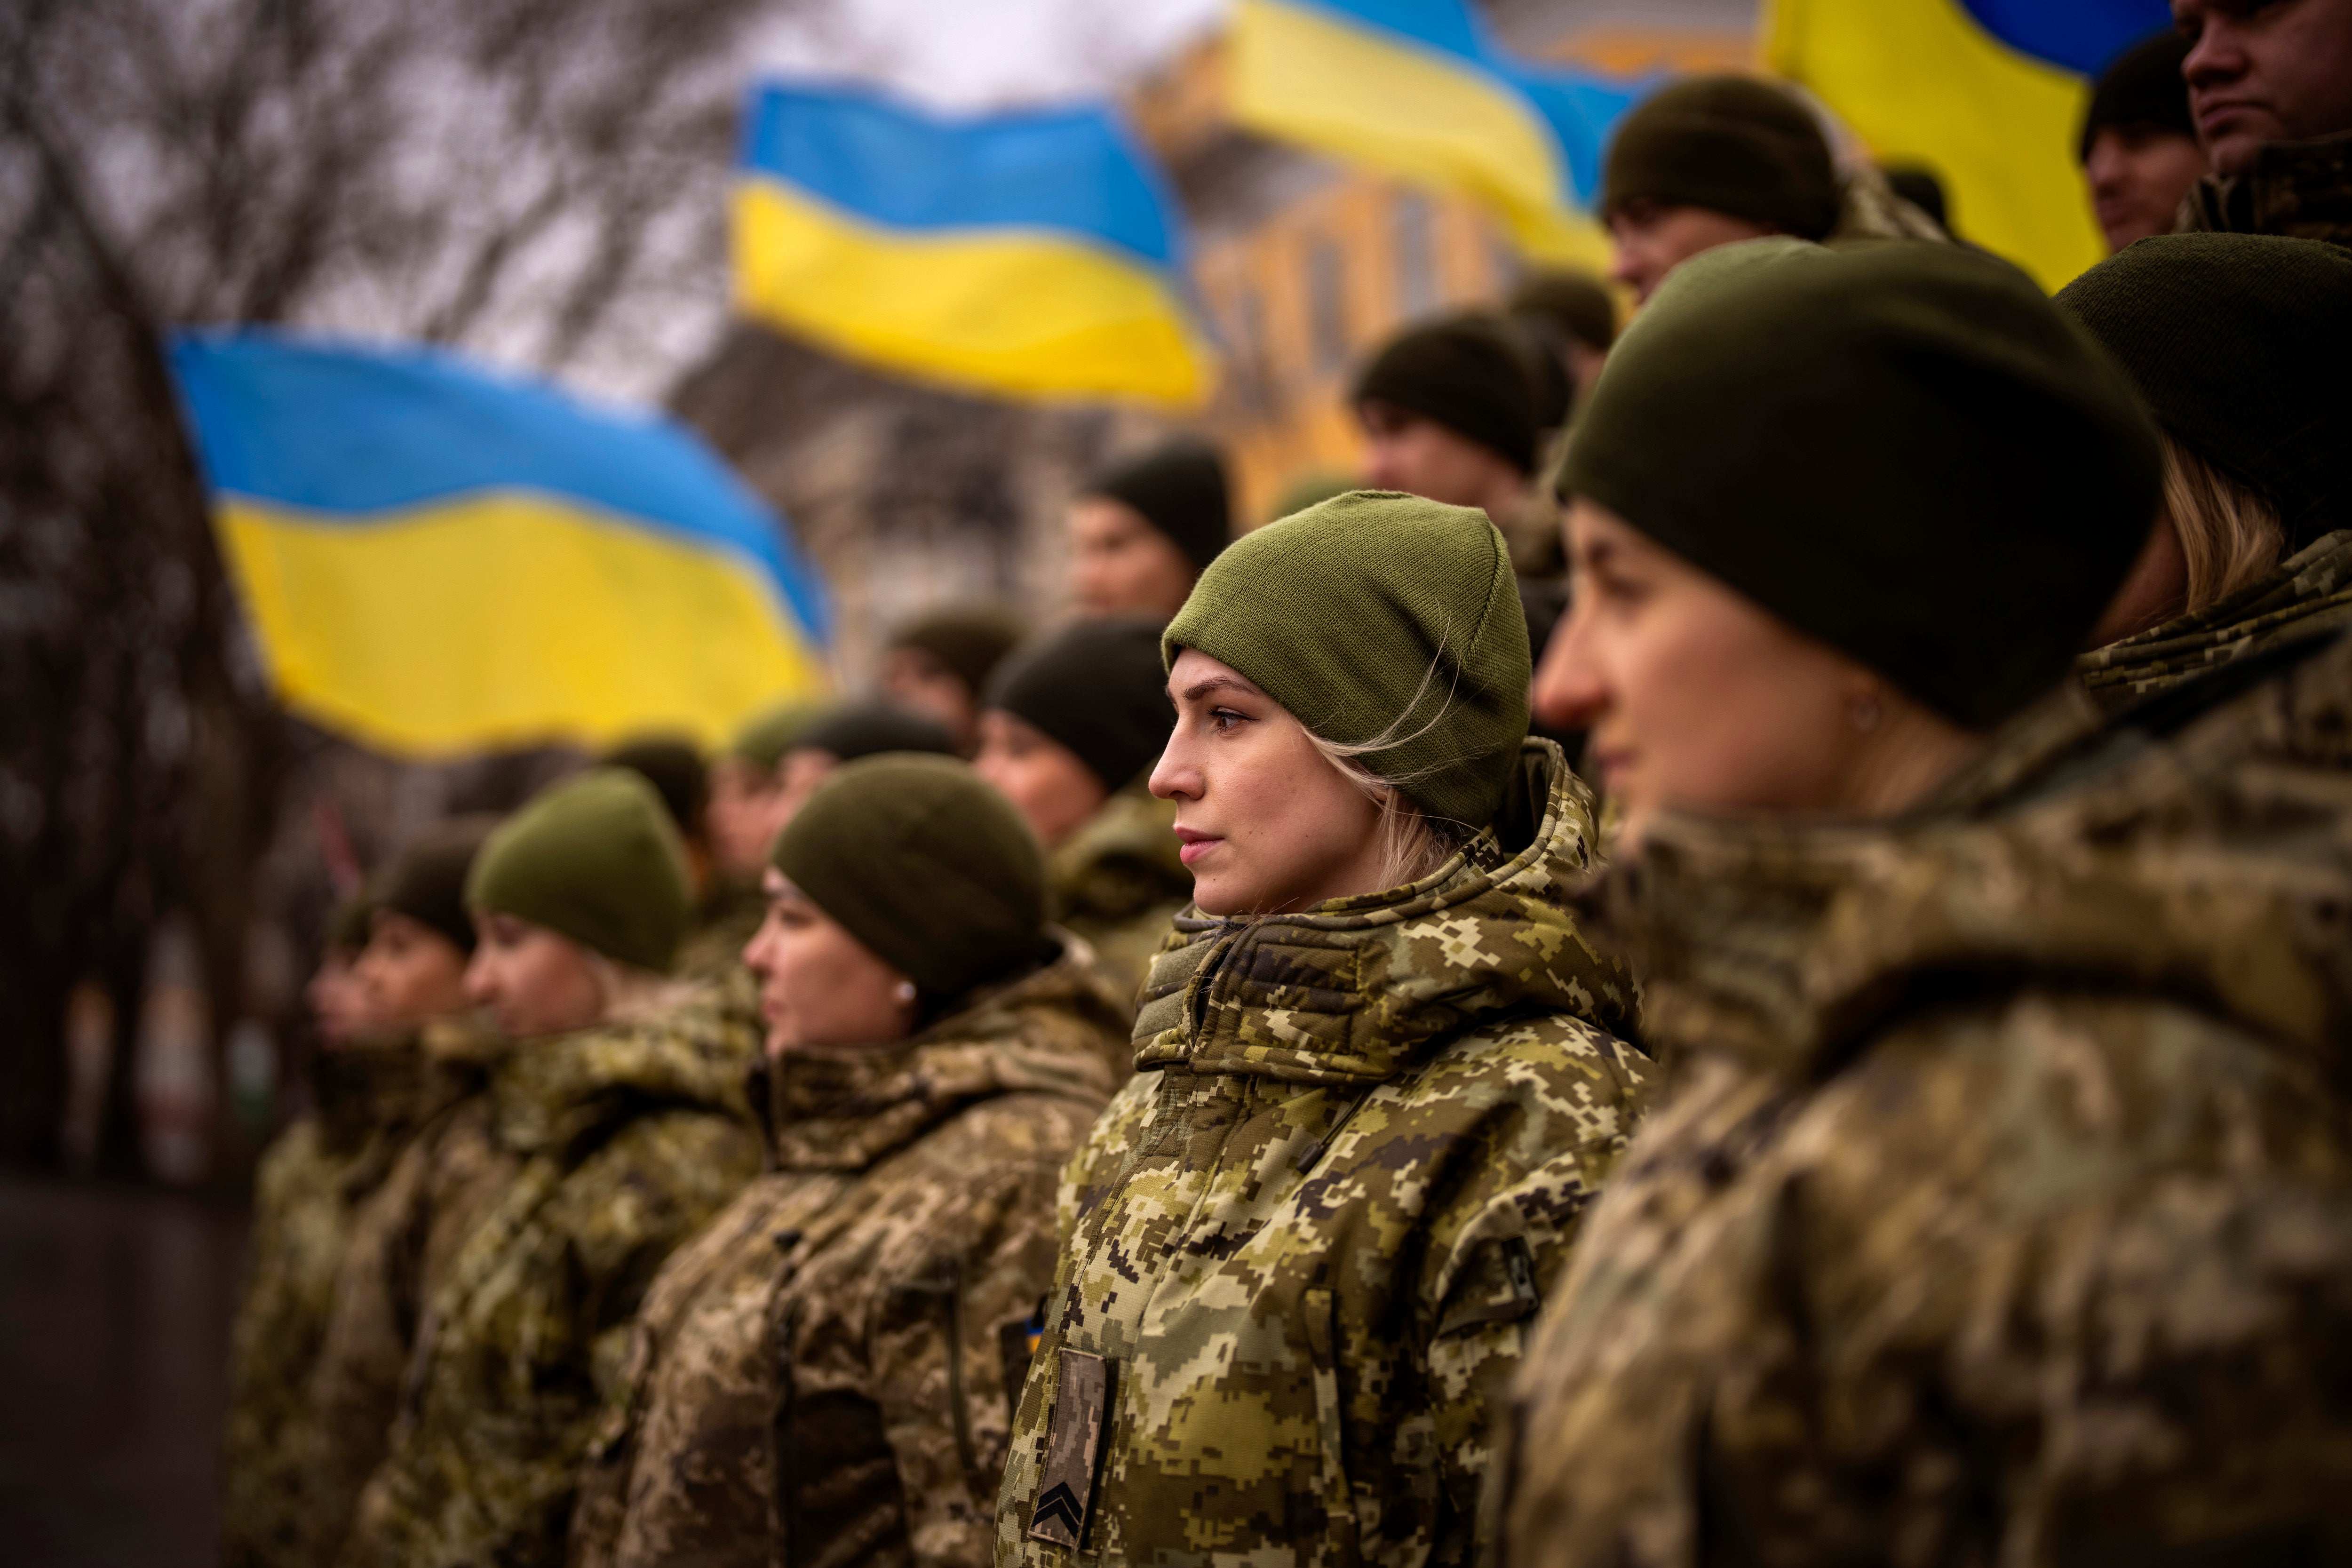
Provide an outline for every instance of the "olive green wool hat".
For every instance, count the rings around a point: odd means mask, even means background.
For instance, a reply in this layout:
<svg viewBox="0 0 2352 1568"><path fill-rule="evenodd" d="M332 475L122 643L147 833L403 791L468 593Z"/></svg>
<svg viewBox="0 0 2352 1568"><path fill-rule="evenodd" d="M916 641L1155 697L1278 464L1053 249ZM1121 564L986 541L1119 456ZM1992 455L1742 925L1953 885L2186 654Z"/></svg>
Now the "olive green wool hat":
<svg viewBox="0 0 2352 1568"><path fill-rule="evenodd" d="M1718 247L1679 267L1619 342L1571 440L1559 488L1601 506L1795 627L1841 650L1968 729L1989 730L2058 683L2150 533L2158 494L2157 436L2129 384L2097 345L2014 267L1982 253L1942 244L1894 242L1845 252L1776 238Z"/></svg>
<svg viewBox="0 0 2352 1568"><path fill-rule="evenodd" d="M461 952L469 955L476 946L476 931L467 912L466 889L472 862L499 821L494 815L476 814L446 819L422 831L402 849L383 873L379 908L408 917L440 933Z"/></svg>
<svg viewBox="0 0 2352 1568"><path fill-rule="evenodd" d="M773 866L853 937L935 1000L946 1001L1036 963L1047 951L1044 853L1015 807L964 764L945 757L893 753L845 764L817 789L780 835L772 853Z"/></svg>
<svg viewBox="0 0 2352 1568"><path fill-rule="evenodd" d="M660 796L642 776L626 769L603 766L576 774L546 789L492 833L474 860L466 886L466 902L475 911L510 914L557 931L612 959L658 973L669 970L688 924L691 900L686 858L679 835Z"/></svg>
<svg viewBox="0 0 2352 1568"><path fill-rule="evenodd" d="M2291 551L2352 522L2352 253L2319 240L2202 232L2146 238L2086 271L2055 298L2121 364L2166 430L2194 453L2269 501L2281 516Z"/></svg>
<svg viewBox="0 0 2352 1568"><path fill-rule="evenodd" d="M735 735L726 753L762 771L772 771L805 731L828 711L824 704L795 701L767 710L745 724Z"/></svg>
<svg viewBox="0 0 2352 1568"><path fill-rule="evenodd" d="M1328 500L1244 536L1210 568L1160 639L1163 665L1171 668L1181 648L1194 648L1234 668L1322 739L1351 746L1394 739L1360 760L1436 818L1475 830L1493 819L1528 730L1530 659L1525 622L1506 544L1484 512L1393 491L1356 491Z"/></svg>
<svg viewBox="0 0 2352 1568"><path fill-rule="evenodd" d="M1534 473L1547 419L1565 413L1564 401L1552 395L1546 375L1559 373L1543 361L1541 346L1507 318L1486 312L1466 312L1413 324L1389 340L1366 364L1351 394L1354 404L1381 401L1445 427L1498 454L1524 474Z"/></svg>
<svg viewBox="0 0 2352 1568"><path fill-rule="evenodd" d="M1702 207L1816 240L1827 235L1838 222L1842 195L1831 149L1815 116L1790 92L1752 77L1726 74L1691 78L1672 83L1636 105L1620 121L1607 154L1599 211L1607 216L1634 199Z"/></svg>

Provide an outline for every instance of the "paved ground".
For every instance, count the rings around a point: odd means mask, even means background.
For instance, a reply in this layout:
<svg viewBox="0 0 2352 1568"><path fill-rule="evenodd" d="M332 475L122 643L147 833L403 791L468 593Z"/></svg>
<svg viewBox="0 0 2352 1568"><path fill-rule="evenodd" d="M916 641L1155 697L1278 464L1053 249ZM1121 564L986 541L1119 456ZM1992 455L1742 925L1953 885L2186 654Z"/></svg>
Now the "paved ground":
<svg viewBox="0 0 2352 1568"><path fill-rule="evenodd" d="M243 1245L243 1215L215 1204L162 1194L0 1177L0 1559L32 1568L203 1568L215 1561L216 1436L225 1386L226 1342Z"/></svg>

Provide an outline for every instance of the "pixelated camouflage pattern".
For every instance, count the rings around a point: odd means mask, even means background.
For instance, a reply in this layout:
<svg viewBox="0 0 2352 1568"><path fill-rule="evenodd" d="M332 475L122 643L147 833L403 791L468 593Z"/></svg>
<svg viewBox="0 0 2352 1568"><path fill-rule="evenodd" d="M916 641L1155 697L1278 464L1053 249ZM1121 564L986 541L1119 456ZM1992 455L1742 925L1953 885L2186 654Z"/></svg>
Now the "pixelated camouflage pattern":
<svg viewBox="0 0 2352 1568"><path fill-rule="evenodd" d="M650 1016L514 1045L490 1069L491 1135L516 1163L513 1174L456 1249L420 1323L387 1458L364 1489L341 1560L374 1568L455 1568L458 1565L560 1563L578 1473L602 1406L612 1394L635 1310L662 1262L744 1187L760 1167L760 1136L745 1091L756 1042L744 1019L710 987L685 988Z"/></svg>
<svg viewBox="0 0 2352 1568"><path fill-rule="evenodd" d="M1111 1091L1105 1042L1126 1037L1128 1013L1092 974L1076 945L1045 970L984 992L903 1046L865 1055L783 1057L769 1071L774 1166L663 1268L632 1339L621 1400L608 1413L584 1474L569 1549L576 1568L897 1563L962 1568L986 1563L1010 1415L1003 1339L1021 1332L1054 1273L1055 1183Z"/></svg>
<svg viewBox="0 0 2352 1568"><path fill-rule="evenodd" d="M2265 235L2315 239L2352 247L2352 132L2306 141L2273 142L2257 148L2253 167L2235 176L2208 175L2198 182L2183 200L2175 232L2215 232Z"/></svg>
<svg viewBox="0 0 2352 1568"><path fill-rule="evenodd" d="M1664 1098L1597 1205L1521 1367L1496 1509L1507 1568L1738 1563L2036 1565L2345 1561L2352 1538L2352 1160L2345 1117L2352 1006L2352 645L2321 641L2214 675L2119 720L2103 721L2078 695L2031 714L1936 810L1878 827L1661 820L1585 905L1599 940L1628 942L1643 968L1648 1036L1669 1072Z"/></svg>
<svg viewBox="0 0 2352 1568"><path fill-rule="evenodd" d="M696 910L680 945L674 970L678 976L692 981L726 981L743 973L742 953L765 915L766 899L756 880L714 874L709 890Z"/></svg>
<svg viewBox="0 0 2352 1568"><path fill-rule="evenodd" d="M383 1184L352 1209L326 1333L308 1387L311 1446L289 1484L290 1500L301 1514L304 1563L332 1563L342 1547L362 1488L383 1459L399 1407L399 1392L425 1305L443 1280L458 1246L512 1181L520 1160L498 1142L488 1083L491 1069L509 1047L505 1038L476 1022L452 1019L428 1025L420 1037L428 1111Z"/></svg>
<svg viewBox="0 0 2352 1568"><path fill-rule="evenodd" d="M1064 1177L1066 1243L1040 1347L1022 1398L998 1510L996 1563L1410 1564L1465 1560L1488 1419L1539 1294L1638 1116L1647 1067L1613 1037L1635 1000L1624 970L1594 955L1560 904L1568 882L1589 868L1592 800L1549 742L1530 742L1500 822L1433 875L1405 888L1251 922L1184 918L1185 941L1156 962L1137 1026L1138 1068ZM1111 1394L1097 1480L1084 1488L1077 1552L1034 1536L1064 1351L1105 1358Z"/></svg>
<svg viewBox="0 0 2352 1568"><path fill-rule="evenodd" d="M1175 803L1155 799L1140 779L1112 795L1099 811L1049 854L1047 870L1051 918L1084 940L1094 954L1096 973L1130 1010L1155 954L1171 933L1173 918L1191 901L1192 879L1178 856L1181 847L1173 833ZM1123 1028L1114 1049L1118 1080L1124 1082L1132 1057Z"/></svg>
<svg viewBox="0 0 2352 1568"><path fill-rule="evenodd" d="M2284 561L2274 572L2214 605L2079 657L2076 668L2083 685L2102 706L2114 710L2226 664L2331 626L2352 625L2352 529L2325 534Z"/></svg>
<svg viewBox="0 0 2352 1568"><path fill-rule="evenodd" d="M315 1446L306 1392L325 1337L352 1214L384 1180L416 1127L424 1072L414 1036L404 1035L323 1053L315 1065L315 1110L290 1124L266 1152L257 1171L251 1236L243 1291L233 1329L228 1412L223 1436L222 1562L232 1568L306 1563L304 1521L299 1483Z"/></svg>

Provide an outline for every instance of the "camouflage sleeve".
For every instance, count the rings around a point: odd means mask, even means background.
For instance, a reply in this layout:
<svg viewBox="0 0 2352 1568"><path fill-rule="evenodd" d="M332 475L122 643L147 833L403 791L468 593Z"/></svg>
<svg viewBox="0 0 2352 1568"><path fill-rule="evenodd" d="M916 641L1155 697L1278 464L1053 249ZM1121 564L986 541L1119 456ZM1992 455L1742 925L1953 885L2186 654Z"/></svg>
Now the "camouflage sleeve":
<svg viewBox="0 0 2352 1568"><path fill-rule="evenodd" d="M1516 1129L1512 1156L1495 1163L1522 1173L1500 1190L1481 1190L1465 1214L1446 1216L1435 1232L1444 1244L1428 1291L1428 1384L1443 1484L1463 1517L1476 1515L1482 1484L1493 1458L1496 1426L1544 1295L1562 1272L1588 1208L1629 1143L1646 1096L1644 1058L1613 1038L1574 1019L1556 1018L1525 1032L1547 1037L1542 1049L1528 1050L1529 1040L1505 1034L1495 1046L1562 1067L1542 1075L1542 1088L1524 1102L1531 1113Z"/></svg>
<svg viewBox="0 0 2352 1568"><path fill-rule="evenodd" d="M287 1550L286 1533L298 1523L288 1516L285 1496L291 1475L287 1449L299 1391L310 1367L294 1362L313 1340L289 1320L299 1312L305 1243L302 1210L308 1188L325 1183L329 1174L319 1156L315 1124L301 1121L288 1129L266 1152L256 1176L254 1211L243 1285L232 1332L229 1402L222 1438L222 1558L237 1568L281 1560Z"/></svg>

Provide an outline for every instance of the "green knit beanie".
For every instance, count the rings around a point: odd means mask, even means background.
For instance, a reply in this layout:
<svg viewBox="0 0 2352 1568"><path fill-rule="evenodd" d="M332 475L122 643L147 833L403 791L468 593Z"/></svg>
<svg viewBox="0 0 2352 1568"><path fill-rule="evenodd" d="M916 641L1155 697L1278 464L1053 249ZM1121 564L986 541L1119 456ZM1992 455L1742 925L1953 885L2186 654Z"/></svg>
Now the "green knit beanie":
<svg viewBox="0 0 2352 1568"><path fill-rule="evenodd" d="M1234 668L1322 739L1351 745L1400 737L1360 760L1434 816L1475 830L1496 813L1528 729L1530 662L1526 627L1505 542L1482 511L1393 492L1356 490L1245 535L1207 571L1160 640L1164 667L1191 647Z"/></svg>
<svg viewBox="0 0 2352 1568"><path fill-rule="evenodd" d="M494 832L475 858L467 884L467 904L477 911L507 913L549 928L614 960L659 973L669 970L688 923L691 898L683 845L661 798L642 776L625 768L593 768L549 787Z"/></svg>
<svg viewBox="0 0 2352 1568"><path fill-rule="evenodd" d="M2291 551L2352 522L2352 253L2318 240L2200 232L2142 239L2085 272L2056 295L2057 301L2119 362L2166 430L2193 452L2271 502L2282 518Z"/></svg>
<svg viewBox="0 0 2352 1568"><path fill-rule="evenodd" d="M1125 504L1171 542L1196 568L1204 566L1226 546L1231 537L1230 484L1223 458L1217 447L1195 437L1181 436L1095 473L1080 488L1078 494L1109 498Z"/></svg>
<svg viewBox="0 0 2352 1568"><path fill-rule="evenodd" d="M1547 370L1539 346L1514 323L1497 315L1469 312L1412 325L1388 341L1364 367L1351 395L1355 405L1378 400L1427 419L1490 449L1527 475L1535 471L1546 414Z"/></svg>
<svg viewBox="0 0 2352 1568"><path fill-rule="evenodd" d="M901 626L888 640L887 648L914 648L937 661L977 697L992 668L1020 642L1024 628L1006 612L989 605L967 605L935 611Z"/></svg>
<svg viewBox="0 0 2352 1568"><path fill-rule="evenodd" d="M1598 503L1783 620L1884 674L1897 687L1969 729L1990 729L2058 682L2148 536L2158 490L2156 435L2126 381L2097 346L2013 266L1953 246L1894 242L1843 252L1778 238L1715 248L1678 267L1619 342L1571 441L1559 487Z"/></svg>
<svg viewBox="0 0 2352 1568"><path fill-rule="evenodd" d="M1813 113L1788 91L1748 76L1710 75L1674 82L1636 105L1620 121L1607 156L1600 209L1606 216L1634 199L1702 207L1817 240L1829 233L1839 219L1841 193L1830 147Z"/></svg>
<svg viewBox="0 0 2352 1568"><path fill-rule="evenodd" d="M754 718L735 734L728 753L764 772L773 770L786 752L798 743L799 737L827 710L823 704L793 701L772 708Z"/></svg>
<svg viewBox="0 0 2352 1568"><path fill-rule="evenodd" d="M380 908L406 916L440 933L462 952L470 954L476 946L476 931L467 912L466 891L471 865L499 821L493 815L477 814L450 818L425 829L408 844L382 874Z"/></svg>
<svg viewBox="0 0 2352 1568"><path fill-rule="evenodd" d="M1042 849L1013 805L953 758L892 753L844 765L814 792L780 836L771 855L775 868L857 941L934 998L946 1001L1037 962L1046 951L1045 868Z"/></svg>

